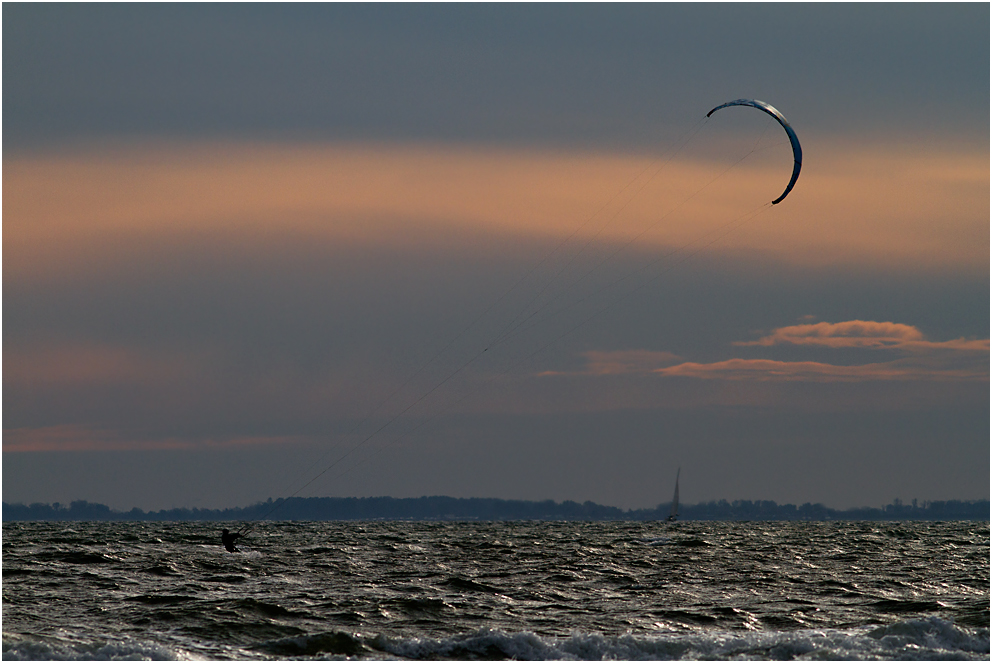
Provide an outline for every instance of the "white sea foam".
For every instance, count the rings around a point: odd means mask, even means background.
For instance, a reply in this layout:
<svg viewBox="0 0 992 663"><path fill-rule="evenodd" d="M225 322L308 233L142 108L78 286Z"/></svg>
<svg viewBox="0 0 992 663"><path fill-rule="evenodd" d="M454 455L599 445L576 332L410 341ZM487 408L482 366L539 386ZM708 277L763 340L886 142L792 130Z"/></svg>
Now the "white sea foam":
<svg viewBox="0 0 992 663"><path fill-rule="evenodd" d="M672 542L672 538L663 536L659 537L647 538L641 539L641 543L651 546L667 545Z"/></svg>
<svg viewBox="0 0 992 663"><path fill-rule="evenodd" d="M989 629L961 627L936 617L903 621L876 628L738 632L713 631L679 635L606 637L601 635L577 633L565 638L542 637L532 633L513 633L484 629L468 635L441 639L376 636L365 640L364 657L421 660L453 659L582 660L987 660L990 652ZM191 660L189 653L131 639L82 645L4 638L3 660ZM339 633L281 639L273 652L292 652L295 658L354 656L363 638Z"/></svg>
<svg viewBox="0 0 992 663"><path fill-rule="evenodd" d="M159 644L129 639L112 642L104 641L89 643L74 643L32 640L28 638L21 639L4 635L2 660L32 661L41 660L121 661L132 660L159 660L164 661L191 660L190 656L185 652L168 648Z"/></svg>
<svg viewBox="0 0 992 663"><path fill-rule="evenodd" d="M909 620L874 629L731 632L722 631L658 637L630 635L615 637L578 633L566 638L543 638L531 633L512 634L490 630L482 630L467 636L449 639L397 639L377 638L371 645L397 657L415 659L446 659L509 658L521 660L717 660L744 659L797 660L986 660L989 655L989 628L968 629L935 617L925 619Z"/></svg>

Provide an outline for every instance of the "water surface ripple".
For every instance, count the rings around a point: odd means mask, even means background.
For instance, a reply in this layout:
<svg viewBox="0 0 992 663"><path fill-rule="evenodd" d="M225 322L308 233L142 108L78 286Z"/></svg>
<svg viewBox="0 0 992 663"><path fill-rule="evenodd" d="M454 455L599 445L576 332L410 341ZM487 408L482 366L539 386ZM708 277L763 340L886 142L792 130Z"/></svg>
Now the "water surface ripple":
<svg viewBox="0 0 992 663"><path fill-rule="evenodd" d="M482 659L793 659L798 658L989 659L989 523L748 523L510 522L486 523L367 522L260 523L236 555L219 546L219 523L3 523L3 659L285 659L289 658Z"/></svg>

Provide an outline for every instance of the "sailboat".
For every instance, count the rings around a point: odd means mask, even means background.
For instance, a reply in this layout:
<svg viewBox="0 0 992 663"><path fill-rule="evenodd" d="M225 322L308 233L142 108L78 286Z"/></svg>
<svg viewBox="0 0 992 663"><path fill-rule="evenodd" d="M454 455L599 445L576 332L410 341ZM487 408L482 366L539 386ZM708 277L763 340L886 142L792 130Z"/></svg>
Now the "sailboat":
<svg viewBox="0 0 992 663"><path fill-rule="evenodd" d="M672 522L676 521L678 516L679 496L679 485L678 483L680 471L680 467L678 468L674 493L670 514L667 519L667 521Z"/></svg>

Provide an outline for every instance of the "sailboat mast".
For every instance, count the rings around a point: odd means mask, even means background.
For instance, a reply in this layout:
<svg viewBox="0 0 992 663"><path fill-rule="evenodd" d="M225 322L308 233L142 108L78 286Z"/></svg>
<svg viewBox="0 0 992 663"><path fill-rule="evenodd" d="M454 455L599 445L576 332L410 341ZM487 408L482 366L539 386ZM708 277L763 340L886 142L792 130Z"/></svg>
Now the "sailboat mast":
<svg viewBox="0 0 992 663"><path fill-rule="evenodd" d="M677 472L676 482L671 509L671 512L668 518L669 521L675 521L678 516L679 494L679 484L680 466Z"/></svg>

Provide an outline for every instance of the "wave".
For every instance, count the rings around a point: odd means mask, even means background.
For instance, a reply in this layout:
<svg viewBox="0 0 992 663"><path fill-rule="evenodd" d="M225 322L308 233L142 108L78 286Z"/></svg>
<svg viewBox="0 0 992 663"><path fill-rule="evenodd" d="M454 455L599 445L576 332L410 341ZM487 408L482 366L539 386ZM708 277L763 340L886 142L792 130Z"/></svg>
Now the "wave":
<svg viewBox="0 0 992 663"><path fill-rule="evenodd" d="M414 660L695 660L989 660L989 628L966 628L936 617L901 621L873 628L735 632L709 630L683 634L607 636L577 633L565 638L483 629L469 634L447 638L374 636L336 631L293 636L264 641L250 647L253 658L261 654L276 659L291 657L327 659L340 656L359 659L400 658ZM128 640L116 643L105 642L79 645L15 639L4 635L3 660L184 660L196 657L181 649L171 649L160 644Z"/></svg>
<svg viewBox="0 0 992 663"><path fill-rule="evenodd" d="M508 634L498 631L482 630L467 636L438 640L377 638L366 644L387 654L404 658L472 660L485 659L554 660L718 660L740 659L793 660L811 658L833 660L987 660L989 655L989 629L961 627L935 616L923 619L909 620L873 629L841 630L837 629L745 632L709 631L681 635L607 637L591 634L574 634L566 638L544 638L531 633Z"/></svg>
<svg viewBox="0 0 992 663"><path fill-rule="evenodd" d="M40 552L34 556L39 561L81 565L94 564L114 564L122 562L122 558L111 555L83 550L72 550L66 551Z"/></svg>
<svg viewBox="0 0 992 663"><path fill-rule="evenodd" d="M192 660L191 656L184 651L156 643L127 639L115 642L99 641L88 643L72 643L50 640L15 639L4 633L2 660L30 661L51 660L76 661L175 660Z"/></svg>
<svg viewBox="0 0 992 663"><path fill-rule="evenodd" d="M739 632L713 631L657 636L626 636L609 637L592 634L574 634L565 638L542 637L532 633L510 633L486 629L451 638L395 638L382 635L364 638L339 632L284 639L268 643L264 648L274 653L297 656L339 655L363 658L395 657L414 660L727 660L735 659L798 660L813 658L823 660L987 660L989 653L989 628L969 629L935 617L900 622L877 628Z"/></svg>

